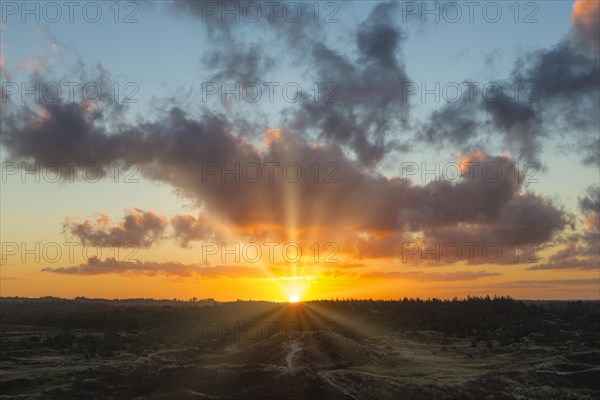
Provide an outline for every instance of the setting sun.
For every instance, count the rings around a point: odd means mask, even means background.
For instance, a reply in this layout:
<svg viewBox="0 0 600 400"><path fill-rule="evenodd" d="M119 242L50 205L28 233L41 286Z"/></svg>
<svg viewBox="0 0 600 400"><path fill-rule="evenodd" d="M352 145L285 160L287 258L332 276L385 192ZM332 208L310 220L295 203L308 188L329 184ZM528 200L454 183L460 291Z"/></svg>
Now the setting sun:
<svg viewBox="0 0 600 400"><path fill-rule="evenodd" d="M292 303L297 303L301 300L299 300L299 296L295 295L293 295L289 297L289 302Z"/></svg>

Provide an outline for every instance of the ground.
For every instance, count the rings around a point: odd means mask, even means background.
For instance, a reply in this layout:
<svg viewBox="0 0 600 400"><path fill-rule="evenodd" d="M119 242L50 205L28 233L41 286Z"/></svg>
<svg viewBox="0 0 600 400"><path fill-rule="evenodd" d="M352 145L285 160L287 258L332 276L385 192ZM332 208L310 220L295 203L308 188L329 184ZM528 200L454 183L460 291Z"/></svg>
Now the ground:
<svg viewBox="0 0 600 400"><path fill-rule="evenodd" d="M407 329L356 335L334 328L315 330L280 330L263 338L247 332L241 335L230 329L225 335L204 335L193 344L174 335L174 340L141 339L141 332L86 330L55 331L46 327L4 324L3 329L0 387L1 399L72 399L76 398L137 399L407 399L457 400L482 399L540 400L600 399L600 356L597 331L563 330L560 322L543 320L549 325L510 341L497 332L453 336L434 330Z"/></svg>

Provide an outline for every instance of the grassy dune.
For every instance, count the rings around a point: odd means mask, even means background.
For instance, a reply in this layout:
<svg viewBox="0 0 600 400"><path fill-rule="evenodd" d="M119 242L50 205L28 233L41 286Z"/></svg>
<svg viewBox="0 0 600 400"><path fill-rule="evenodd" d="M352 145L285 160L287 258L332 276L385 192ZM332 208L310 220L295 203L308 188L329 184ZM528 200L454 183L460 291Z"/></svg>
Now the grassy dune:
<svg viewBox="0 0 600 400"><path fill-rule="evenodd" d="M473 299L451 302L426 301L382 302L315 302L295 305L245 302L218 304L196 304L127 306L74 301L2 300L2 350L0 391L2 399L140 398L163 399L446 399L557 399L600 399L600 339L598 333L598 303L552 303L528 304L508 299ZM465 329L458 329L455 321L439 315L431 320L424 310L454 311L454 316L470 317ZM501 305L513 313L493 314ZM517 320L526 322L523 327L514 328ZM438 329L429 329L437 322Z"/></svg>

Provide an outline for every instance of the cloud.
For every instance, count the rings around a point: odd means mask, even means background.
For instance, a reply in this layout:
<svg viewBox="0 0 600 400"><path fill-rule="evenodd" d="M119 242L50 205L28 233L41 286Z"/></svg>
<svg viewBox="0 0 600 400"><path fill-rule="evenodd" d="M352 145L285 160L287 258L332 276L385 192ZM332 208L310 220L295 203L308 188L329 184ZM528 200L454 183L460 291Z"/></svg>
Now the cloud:
<svg viewBox="0 0 600 400"><path fill-rule="evenodd" d="M368 264L355 262L349 263L334 262L336 263L323 263L318 265L318 268L325 269L347 270L359 268L366 268ZM309 262L299 261L293 263L294 268L298 271L308 272L315 269L315 262ZM276 262L269 263L277 268L283 267L283 270L289 271L290 265L290 261L274 261Z"/></svg>
<svg viewBox="0 0 600 400"><path fill-rule="evenodd" d="M540 245L548 241L565 227L568 221L565 211L541 196L520 192L523 176L516 174L513 160L505 156L492 157L479 152L462 157L461 164L471 166L462 170L460 182L435 181L421 186L411 187L403 197L394 220L388 219L388 223L398 221L396 226L378 226L379 230L397 231L389 234L369 235L358 238L356 247L359 257L402 257L405 262L418 263L436 258L427 255L427 250L437 252L437 257L444 263L463 261L474 263L484 263L492 258L495 263L511 264L535 261L531 259L520 258L515 260L514 246ZM492 166L499 172L487 175ZM500 253L497 260L495 252Z"/></svg>
<svg viewBox="0 0 600 400"><path fill-rule="evenodd" d="M358 57L354 60L343 55L320 41L309 42L306 52L316 74L316 82L332 83L331 90L324 88L324 93L332 95L318 102L304 97L297 108L289 111L286 126L289 130L304 133L313 132L321 139L330 143L345 144L352 150L358 161L367 166L373 166L379 163L388 152L401 147L402 143L388 137L407 123L409 105L402 96L400 89L408 79L404 66L399 57L406 35L396 23L399 7L398 3L380 3L375 6L365 21L360 24L353 39L358 51Z"/></svg>
<svg viewBox="0 0 600 400"><path fill-rule="evenodd" d="M584 197L579 198L579 202L580 208L584 214L598 217L600 214L600 186L596 185L592 185L586 189L586 193Z"/></svg>
<svg viewBox="0 0 600 400"><path fill-rule="evenodd" d="M258 3L252 0L241 0L233 3L228 0L219 0L208 2L201 2L193 0L178 0L170 3L169 8L176 16L191 17L205 26L211 40L221 42L232 39L237 31L243 31L249 25L259 30L274 30L278 37L284 38L287 43L298 45L304 40L315 37L316 33L321 31L321 21L314 18L314 12L311 8L312 4L303 2L295 3L286 12L282 8L283 4L277 3ZM243 20L252 22L247 24L239 23ZM294 13L298 13L299 19Z"/></svg>
<svg viewBox="0 0 600 400"><path fill-rule="evenodd" d="M351 38L357 57L347 56L329 43L324 24L314 19L314 11L310 3L293 3L302 17L292 23L278 7L273 13L266 13L254 24L235 23L233 15L226 15L223 10L238 7L238 15L250 2L243 1L234 3L223 1L211 2L211 6L196 1L176 1L171 6L176 13L190 15L202 22L211 38L223 46L214 46L206 57L206 65L217 71L213 78L228 81L256 82L282 56L271 56L278 52L307 67L310 82L316 82L312 95L305 93L298 103L286 110L283 128L305 135L313 135L324 141L337 144L352 151L357 160L365 165L374 166L389 152L403 146L394 139L389 139L407 120L408 106L402 97L399 89L408 78L404 66L399 57L402 45L408 36L397 25L400 9L399 3L389 2L376 4L365 20L359 24ZM278 38L269 49L269 55L261 43L250 43L248 30L265 31Z"/></svg>
<svg viewBox="0 0 600 400"><path fill-rule="evenodd" d="M158 215L153 212L146 212L137 208L133 208L128 210L122 222L115 226L110 226L111 218L102 213L95 222L88 220L80 223L75 221L68 220L64 225L64 229L70 234L78 238L82 244L92 243L98 246L105 247L110 247L118 245L131 244L143 248L149 247L161 240L166 226L166 218Z"/></svg>
<svg viewBox="0 0 600 400"><path fill-rule="evenodd" d="M567 131L575 143L575 149L583 151L582 161L587 164L600 165L599 145L597 132L600 122L597 111L600 106L600 65L597 51L590 51L587 46L582 45L581 36L598 44L598 1L578 0L574 6L572 31L554 46L529 52L516 61L509 78L498 79L494 82L503 94L497 98L482 93L482 87L476 87L472 96L464 96L456 103L448 103L431 113L430 117L419 126L419 138L427 143L442 147L448 144L464 148L474 144L489 142L491 137L500 135L502 143L519 156L529 161L537 161L544 142L549 138L562 139Z"/></svg>
<svg viewBox="0 0 600 400"><path fill-rule="evenodd" d="M202 213L198 213L197 217L190 215L184 215L178 214L171 218L171 224L174 230L174 235L176 239L182 247L188 247L190 241L207 240L214 237L214 232L210 224Z"/></svg>
<svg viewBox="0 0 600 400"><path fill-rule="evenodd" d="M284 4L274 3L259 3L249 0L231 2L227 0L219 0L208 2L202 2L191 0L178 0L170 3L169 8L175 15L190 18L204 28L213 45L202 56L202 63L213 72L210 81L227 82L230 86L237 82L243 85L249 83L262 83L264 75L272 70L281 57L272 54L278 50L284 53L296 55L298 49L307 41L316 39L322 31L322 24L313 17L310 3L294 3L288 11L281 10ZM272 40L267 48L262 39L264 33L279 40ZM290 17L297 11L301 17L297 21ZM258 16L255 21L252 17L256 12ZM252 19L251 23L245 18ZM253 38L259 38L253 42Z"/></svg>
<svg viewBox="0 0 600 400"><path fill-rule="evenodd" d="M191 264L184 264L177 262L120 262L111 257L104 260L90 260L89 262L74 266L50 268L43 268L42 271L60 274L89 276L109 274L117 274L131 276L172 276L206 278L254 278L268 276L267 272L257 268L238 266L214 266L214 267Z"/></svg>
<svg viewBox="0 0 600 400"><path fill-rule="evenodd" d="M600 44L600 2L596 1L582 0L576 0L573 4L573 13L571 19L574 32L577 38L586 44L590 45L590 48L598 52Z"/></svg>
<svg viewBox="0 0 600 400"><path fill-rule="evenodd" d="M220 48L209 53L205 60L205 64L216 72L211 76L211 81L217 81L219 84L224 81L230 80L243 86L251 84L259 84L263 75L270 70L271 66L275 63L274 59L263 52L261 47L255 44L251 45L235 44L237 45L227 47L227 51ZM253 94L248 94L249 99L253 97Z"/></svg>
<svg viewBox="0 0 600 400"><path fill-rule="evenodd" d="M427 123L422 127L421 136L428 143L437 143L441 146L448 143L460 146L470 142L478 137L479 131L483 123L474 117L472 107L468 104L463 104L469 100L465 98L457 103L450 103L439 109L433 111L429 117Z"/></svg>
<svg viewBox="0 0 600 400"><path fill-rule="evenodd" d="M466 271L444 272L434 272L412 271L407 272L373 272L361 275L362 278L371 279L401 279L418 281L423 282L450 281L457 281L472 280L502 275L498 273L491 273L484 271Z"/></svg>
<svg viewBox="0 0 600 400"><path fill-rule="evenodd" d="M562 249L553 254L548 258L548 262L532 266L528 270L596 270L600 269L600 187L597 185L592 185L586 189L585 195L579 198L579 202L580 208L584 215L584 226L582 230L567 237Z"/></svg>
<svg viewBox="0 0 600 400"><path fill-rule="evenodd" d="M559 255L550 257L550 263L540 264L528 268L528 270L578 270L582 271L591 270L598 270L600 267L600 262L597 260L585 259L587 260L573 259L557 259L563 254L559 252Z"/></svg>
<svg viewBox="0 0 600 400"><path fill-rule="evenodd" d="M6 55L3 51L2 53L2 49L0 46L0 75L4 81L10 81L11 77L10 73L9 72L6 68L5 66L6 62ZM5 87L4 85L0 85L0 101L4 101L2 102L8 101L5 99L10 99L5 93ZM1 115L4 116L5 112L3 111Z"/></svg>
<svg viewBox="0 0 600 400"><path fill-rule="evenodd" d="M90 109L79 103L41 105L45 116L42 120L28 109L8 119L2 140L9 157L45 163L75 162L82 166L92 162L106 167L117 161L136 163L145 178L166 183L204 209L212 219L223 220L234 228L250 230L260 227L273 227L282 234L288 233L290 192L294 197L294 215L298 229L314 229L320 230L323 242L339 240L344 243L361 231L378 235L417 233L423 231L432 238L441 237L453 226L455 237L462 226L465 237L472 231L488 232L489 239L505 244L510 240L545 242L562 229L566 222L564 211L542 197L520 191L523 179L515 173L513 160L506 156L492 156L479 152L465 155L461 162L472 166L463 170L458 182L434 181L424 185L415 185L397 178L383 176L348 158L342 149L334 144L316 146L302 135L282 129L263 144L253 143L232 131L232 125L224 115L207 112L199 119L190 117L181 109L173 108L156 121L123 126L109 132L102 123L104 112ZM184 244L203 231L200 226L188 218L176 220ZM83 232L81 237L102 242L114 239L119 230L107 232L76 225ZM292 163L301 169L302 179L293 183L286 179L286 166ZM240 178L241 171L248 166L261 170L262 178L256 181ZM333 167L314 182L314 165ZM138 235L133 239L148 244L146 238ZM324 180L332 170L334 181ZM157 234L162 224L155 224Z"/></svg>
<svg viewBox="0 0 600 400"><path fill-rule="evenodd" d="M597 286L600 284L600 280L596 278L591 279L572 279L550 280L530 280L512 281L495 284L490 287L503 288L521 288L525 289L542 288L552 288L570 286Z"/></svg>

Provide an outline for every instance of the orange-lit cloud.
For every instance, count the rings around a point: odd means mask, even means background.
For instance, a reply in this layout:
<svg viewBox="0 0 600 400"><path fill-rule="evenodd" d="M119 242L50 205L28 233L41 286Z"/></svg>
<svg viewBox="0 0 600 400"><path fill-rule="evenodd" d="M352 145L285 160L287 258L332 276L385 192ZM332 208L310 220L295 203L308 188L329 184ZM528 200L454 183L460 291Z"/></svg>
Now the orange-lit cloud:
<svg viewBox="0 0 600 400"><path fill-rule="evenodd" d="M65 267L43 268L42 271L60 274L77 275L92 275L115 274L130 276L173 276L207 278L237 278L264 277L268 275L261 269L257 268L238 266L216 266L212 267L204 265L191 265L174 262L125 262L119 261L114 258L108 258L104 260L93 259L88 262L73 266Z"/></svg>
<svg viewBox="0 0 600 400"><path fill-rule="evenodd" d="M547 280L527 280L503 282L491 285L489 287L502 288L519 288L526 289L549 288L563 288L571 286L594 286L598 287L600 284L600 280L596 278L591 279L579 279Z"/></svg>
<svg viewBox="0 0 600 400"><path fill-rule="evenodd" d="M596 0L576 0L573 5L573 13L571 17L571 22L576 33L580 39L592 45L592 46L597 52L600 41L600 1Z"/></svg>
<svg viewBox="0 0 600 400"><path fill-rule="evenodd" d="M176 239L182 247L188 247L190 242L193 241L207 240L214 237L214 231L207 219L201 212L196 217L189 215L176 215L171 218L171 224L174 230L174 235Z"/></svg>
<svg viewBox="0 0 600 400"><path fill-rule="evenodd" d="M598 222L600 218L600 187L593 185L587 188L586 195L579 199L580 208L584 215L583 224L583 230L569 235L564 244L563 248L549 256L547 262L538 264L528 268L530 270L597 271L600 267L600 225Z"/></svg>
<svg viewBox="0 0 600 400"><path fill-rule="evenodd" d="M367 274L363 274L361 278L372 279L401 279L428 282L443 281L464 281L499 276L499 273L492 273L484 271L464 271L442 272L407 271L409 272L372 272Z"/></svg>
<svg viewBox="0 0 600 400"><path fill-rule="evenodd" d="M273 142L277 140L281 137L282 133L283 132L279 129L271 129L266 132L263 136L263 144L265 148L270 148L273 143Z"/></svg>
<svg viewBox="0 0 600 400"><path fill-rule="evenodd" d="M123 245L130 244L140 247L149 247L161 240L164 231L166 227L166 218L153 212L146 212L137 208L133 208L128 210L122 222L115 226L109 226L111 219L107 215L101 214L94 225L91 220L86 220L80 223L69 219L65 222L64 227L69 234L78 238L82 244L91 243L103 247L111 247L117 245Z"/></svg>

